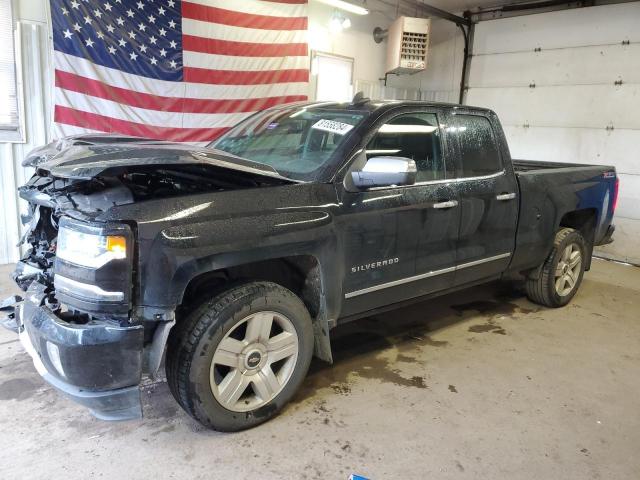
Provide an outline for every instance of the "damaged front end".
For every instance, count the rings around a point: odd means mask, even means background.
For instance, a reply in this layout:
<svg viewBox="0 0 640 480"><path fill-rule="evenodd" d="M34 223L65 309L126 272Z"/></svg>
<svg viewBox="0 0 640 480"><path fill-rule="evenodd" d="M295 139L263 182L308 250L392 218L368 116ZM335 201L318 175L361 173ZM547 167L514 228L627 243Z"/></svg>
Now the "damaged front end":
<svg viewBox="0 0 640 480"><path fill-rule="evenodd" d="M227 155L216 150L194 149L189 146L108 136L87 136L63 139L36 150L26 158L24 163L35 168L37 173L19 190L19 196L28 202L28 212L22 219L26 229L21 243L24 253L13 274L14 280L26 294L23 303L16 297L5 305L10 310L17 303L14 319L21 340L39 372L49 383L76 401L90 408L97 417L110 420L136 418L142 415L139 388L143 371L153 376L159 368L169 332L175 322L175 306L138 305L135 300L140 288L140 253L137 246L138 225L135 220L142 207L136 204L150 200L167 199L167 205L177 208L181 200L169 201L174 197L293 183L270 167ZM127 221L112 212L128 210Z"/></svg>
<svg viewBox="0 0 640 480"><path fill-rule="evenodd" d="M26 292L25 299L15 311L15 323L22 345L32 357L37 370L47 382L77 402L87 407L99 418L110 420L138 418L142 415L138 385L141 379L144 327L130 318L133 259L133 233L129 225L113 225L95 222L93 218L103 207L132 200L131 194L118 194L103 182L54 178L44 175L34 175L30 181L18 191L29 204L29 213L22 219L27 228L21 242L27 250L12 275L20 288ZM102 200L109 190L109 204Z"/></svg>

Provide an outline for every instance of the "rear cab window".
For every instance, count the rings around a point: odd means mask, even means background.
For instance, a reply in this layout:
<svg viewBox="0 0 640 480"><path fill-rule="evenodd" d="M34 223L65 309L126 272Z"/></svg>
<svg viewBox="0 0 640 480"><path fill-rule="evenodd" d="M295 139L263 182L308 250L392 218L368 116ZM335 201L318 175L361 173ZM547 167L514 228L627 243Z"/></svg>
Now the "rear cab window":
<svg viewBox="0 0 640 480"><path fill-rule="evenodd" d="M486 176L502 172L504 167L490 120L486 117L479 115L456 114L452 116L452 121L447 129L447 133L458 145L460 162L458 176L464 178Z"/></svg>

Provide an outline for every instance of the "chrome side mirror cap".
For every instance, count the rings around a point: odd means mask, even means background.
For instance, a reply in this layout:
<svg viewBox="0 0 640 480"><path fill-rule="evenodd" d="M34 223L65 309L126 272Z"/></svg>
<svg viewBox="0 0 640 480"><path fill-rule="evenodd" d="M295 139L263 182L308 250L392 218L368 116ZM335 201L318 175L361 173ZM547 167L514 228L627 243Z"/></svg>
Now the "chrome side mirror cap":
<svg viewBox="0 0 640 480"><path fill-rule="evenodd" d="M381 187L402 186L411 185L415 183L417 171L415 161L405 157L381 156L368 159L362 170L351 172L353 185L359 189L364 189L376 187Z"/></svg>

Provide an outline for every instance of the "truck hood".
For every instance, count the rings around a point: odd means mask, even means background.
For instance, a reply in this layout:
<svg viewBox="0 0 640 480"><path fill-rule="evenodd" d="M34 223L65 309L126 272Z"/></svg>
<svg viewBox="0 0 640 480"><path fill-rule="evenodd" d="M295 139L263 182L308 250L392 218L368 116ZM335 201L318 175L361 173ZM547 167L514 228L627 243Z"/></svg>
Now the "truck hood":
<svg viewBox="0 0 640 480"><path fill-rule="evenodd" d="M129 167L140 166L153 166L208 165L228 170L234 170L252 174L296 182L280 175L270 166L235 156L219 150L197 147L197 146L115 135L79 135L72 137L67 137L34 150L23 160L23 165L34 167L40 172L45 172L54 177L72 179L82 179L87 180L100 176L109 176Z"/></svg>

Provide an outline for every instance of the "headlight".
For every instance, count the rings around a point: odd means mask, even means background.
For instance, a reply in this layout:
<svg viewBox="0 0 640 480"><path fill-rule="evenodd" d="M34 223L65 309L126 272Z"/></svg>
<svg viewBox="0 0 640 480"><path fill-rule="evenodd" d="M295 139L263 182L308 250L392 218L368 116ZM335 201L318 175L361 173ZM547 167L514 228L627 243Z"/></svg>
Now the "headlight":
<svg viewBox="0 0 640 480"><path fill-rule="evenodd" d="M126 258L127 254L126 243L126 237L119 235L102 235L98 232L89 233L75 230L67 227L61 227L58 234L57 251L57 257L77 265L93 268L97 268L101 267L111 260Z"/></svg>
<svg viewBox="0 0 640 480"><path fill-rule="evenodd" d="M66 217L61 217L59 226L54 272L54 284L56 295L60 301L81 311L105 313L123 313L128 312L131 287L133 235L129 226L121 224L103 224L82 222Z"/></svg>

